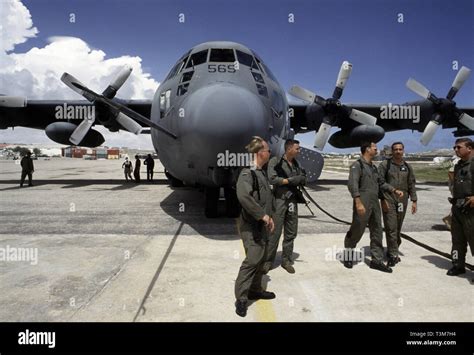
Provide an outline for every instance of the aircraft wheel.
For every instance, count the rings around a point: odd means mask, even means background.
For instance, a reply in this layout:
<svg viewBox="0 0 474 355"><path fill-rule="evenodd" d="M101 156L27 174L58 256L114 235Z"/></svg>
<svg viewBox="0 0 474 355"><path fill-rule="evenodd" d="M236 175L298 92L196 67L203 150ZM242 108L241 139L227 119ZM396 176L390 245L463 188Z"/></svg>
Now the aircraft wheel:
<svg viewBox="0 0 474 355"><path fill-rule="evenodd" d="M237 198L236 191L234 188L224 188L224 192L226 203L226 213L227 217L232 218L236 218L239 216L241 208L240 204Z"/></svg>
<svg viewBox="0 0 474 355"><path fill-rule="evenodd" d="M218 217L218 205L220 188L206 188L205 191L205 216L208 218L214 218Z"/></svg>

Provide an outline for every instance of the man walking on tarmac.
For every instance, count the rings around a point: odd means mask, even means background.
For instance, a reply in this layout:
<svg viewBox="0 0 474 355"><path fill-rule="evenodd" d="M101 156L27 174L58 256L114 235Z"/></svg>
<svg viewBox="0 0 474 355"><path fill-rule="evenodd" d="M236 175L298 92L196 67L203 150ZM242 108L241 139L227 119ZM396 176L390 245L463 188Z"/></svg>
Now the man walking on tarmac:
<svg viewBox="0 0 474 355"><path fill-rule="evenodd" d="M34 165L31 157L31 153L32 152L28 151L25 156L21 159L20 163L22 168L20 187L24 187L23 186L26 176L28 176L28 186L33 186L32 181L32 175L34 171Z"/></svg>
<svg viewBox="0 0 474 355"><path fill-rule="evenodd" d="M468 243L471 250L471 254L474 255L474 156L474 142L469 138L460 138L456 140L454 148L456 154L460 159L454 169L453 196L450 200L452 204L452 222L451 226L452 246L452 257L453 267L447 271L447 275L452 276L456 276L465 273L465 259Z"/></svg>
<svg viewBox="0 0 474 355"><path fill-rule="evenodd" d="M392 269L383 263L383 241L379 195L380 191L394 193L401 199L404 195L402 191L396 189L385 182L383 177L379 175L378 170L372 162L377 153L377 147L375 143L371 142L363 142L361 146L362 157L351 165L349 175L348 188L353 198L353 217L351 226L345 237L344 244L346 249L344 253L344 266L347 268L352 268L354 259L354 249L364 233L367 223L369 224L370 238L370 247L372 259L369 267L384 272L391 273Z"/></svg>
<svg viewBox="0 0 474 355"><path fill-rule="evenodd" d="M390 193L385 192L381 197L381 202L385 231L387 242L387 249L388 266L393 267L400 261L399 252L399 247L401 243L401 230L408 204L408 196L412 202L411 213L415 214L417 210L417 198L415 184L416 184L415 175L411 166L403 160L404 150L404 146L402 142L396 142L391 145L392 157L382 162L378 168L379 175L383 177L386 183L403 192L403 197L399 199L394 196Z"/></svg>
<svg viewBox="0 0 474 355"><path fill-rule="evenodd" d="M270 150L266 141L259 137L253 137L251 141L246 147L248 153L253 155L253 166L242 170L237 180L236 191L237 197L242 207L241 213L237 221L237 227L245 249L246 257L241 266L235 283L236 311L237 315L245 317L247 313L248 300L267 299L275 299L275 293L264 291L262 285L262 269L268 236L274 229L274 224L272 219L273 205L273 195L263 166L268 162L270 155Z"/></svg>
<svg viewBox="0 0 474 355"><path fill-rule="evenodd" d="M269 160L267 171L269 180L274 189L275 203L275 213L274 218L275 224L275 228L274 232L270 234L265 261L263 268L265 274L272 268L276 255L282 230L284 230L284 235L282 245L282 261L281 266L288 272L292 274L295 273L293 255L294 240L297 236L298 220L298 186L302 186L306 184L306 174L297 161L296 158L300 151L299 140L288 139L285 143L285 154L280 158L276 156Z"/></svg>

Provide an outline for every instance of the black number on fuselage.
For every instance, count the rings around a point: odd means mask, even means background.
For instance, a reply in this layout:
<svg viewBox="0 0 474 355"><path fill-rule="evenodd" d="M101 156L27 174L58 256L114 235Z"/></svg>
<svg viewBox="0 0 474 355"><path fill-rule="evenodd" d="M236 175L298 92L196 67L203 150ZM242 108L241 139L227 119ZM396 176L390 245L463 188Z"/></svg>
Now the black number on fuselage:
<svg viewBox="0 0 474 355"><path fill-rule="evenodd" d="M215 72L223 73L227 72L231 73L235 73L236 72L235 65L233 64L227 64L229 65L223 64L218 64L220 65L214 64L209 64L208 67L208 72L211 73L217 73Z"/></svg>

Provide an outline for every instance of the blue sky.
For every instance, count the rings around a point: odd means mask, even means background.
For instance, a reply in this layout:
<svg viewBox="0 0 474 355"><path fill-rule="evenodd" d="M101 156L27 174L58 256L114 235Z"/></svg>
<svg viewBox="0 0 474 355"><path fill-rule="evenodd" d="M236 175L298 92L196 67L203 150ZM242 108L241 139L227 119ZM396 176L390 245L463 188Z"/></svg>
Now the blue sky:
<svg viewBox="0 0 474 355"><path fill-rule="evenodd" d="M329 96L332 92L339 68L343 60L349 60L353 65L352 74L341 101L349 103L401 103L419 98L404 86L407 79L412 76L424 84L439 96L445 96L456 73L452 68L453 60L474 69L474 4L472 0L369 0L365 1L345 0L326 1L288 0L178 0L162 1L140 0L25 0L24 3L31 13L34 24L39 30L38 36L16 46L14 52L25 52L34 47L45 47L50 36L73 36L81 38L93 48L100 48L109 57L126 55L141 56L143 69L160 82L178 58L191 47L199 43L212 40L229 40L242 43L255 50L272 70L287 91L293 83L308 88L323 96ZM420 133L412 134L408 131L388 134L380 144L387 144L402 137L407 143L408 152L452 146L452 135L445 130L436 136L427 149L418 143ZM455 98L459 106L474 106L474 74ZM312 145L313 133L302 138L307 145ZM185 23L178 23L178 13L185 14ZM69 13L75 13L76 23L69 23ZM288 13L294 13L295 23L288 23ZM403 14L403 23L397 22L399 13ZM328 145L324 151L338 151Z"/></svg>

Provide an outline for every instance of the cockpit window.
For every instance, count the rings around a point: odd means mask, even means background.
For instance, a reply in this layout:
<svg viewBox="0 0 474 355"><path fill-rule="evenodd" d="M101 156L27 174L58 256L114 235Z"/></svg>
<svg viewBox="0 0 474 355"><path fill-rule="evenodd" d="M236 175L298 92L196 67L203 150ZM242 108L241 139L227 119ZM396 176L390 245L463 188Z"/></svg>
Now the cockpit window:
<svg viewBox="0 0 474 355"><path fill-rule="evenodd" d="M262 65L268 77L270 77L273 81L277 82L277 81L275 77L268 67L262 62L258 63L261 65Z"/></svg>
<svg viewBox="0 0 474 355"><path fill-rule="evenodd" d="M252 55L246 53L239 50L236 50L238 61L241 64L248 66L253 69L258 70L260 70L259 69Z"/></svg>
<svg viewBox="0 0 474 355"><path fill-rule="evenodd" d="M212 62L235 62L235 59L233 49L211 49L210 57L209 61Z"/></svg>
<svg viewBox="0 0 474 355"><path fill-rule="evenodd" d="M184 73L183 73L182 77L180 81L181 82L186 82L190 81L193 75L194 71L189 71Z"/></svg>
<svg viewBox="0 0 474 355"><path fill-rule="evenodd" d="M186 68L188 68L202 64L206 62L208 50L207 49L193 54L192 54L186 66Z"/></svg>
<svg viewBox="0 0 474 355"><path fill-rule="evenodd" d="M252 76L253 75L255 81L259 83L265 84L264 80L261 74L260 74L256 72L252 72Z"/></svg>
<svg viewBox="0 0 474 355"><path fill-rule="evenodd" d="M185 65L189 55L190 51L189 51L183 56L182 56L171 70L169 74L167 76L164 81L165 81L172 78L173 77L179 72L183 69L184 65Z"/></svg>

